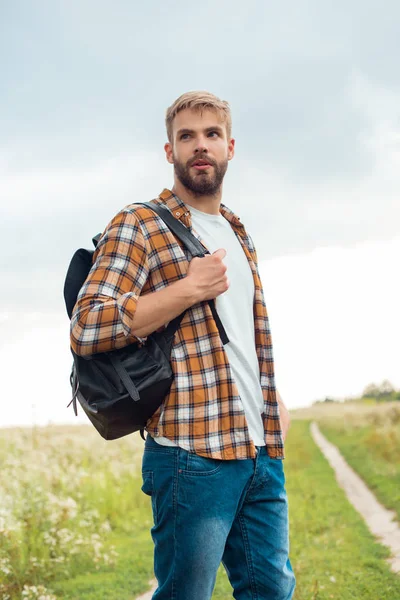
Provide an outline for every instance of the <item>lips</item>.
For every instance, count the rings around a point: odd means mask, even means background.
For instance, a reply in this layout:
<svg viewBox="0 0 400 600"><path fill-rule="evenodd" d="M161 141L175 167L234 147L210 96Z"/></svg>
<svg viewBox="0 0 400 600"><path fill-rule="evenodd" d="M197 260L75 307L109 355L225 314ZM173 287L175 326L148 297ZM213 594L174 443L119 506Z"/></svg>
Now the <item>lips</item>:
<svg viewBox="0 0 400 600"><path fill-rule="evenodd" d="M209 162L200 159L200 160L195 161L192 165L192 167L198 170L204 170L212 166Z"/></svg>
<svg viewBox="0 0 400 600"><path fill-rule="evenodd" d="M193 163L194 166L198 166L209 165L211 164L207 161L203 160L197 160Z"/></svg>
<svg viewBox="0 0 400 600"><path fill-rule="evenodd" d="M201 171L209 169L212 166L208 164L204 164L206 165L193 165L193 169L194 168L199 171Z"/></svg>

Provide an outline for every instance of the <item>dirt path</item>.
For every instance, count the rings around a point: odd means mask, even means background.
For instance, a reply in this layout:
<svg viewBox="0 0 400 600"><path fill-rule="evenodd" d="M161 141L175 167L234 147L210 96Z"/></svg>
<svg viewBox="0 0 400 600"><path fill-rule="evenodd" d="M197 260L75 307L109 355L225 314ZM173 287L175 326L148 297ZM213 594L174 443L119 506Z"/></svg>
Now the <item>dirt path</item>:
<svg viewBox="0 0 400 600"><path fill-rule="evenodd" d="M362 480L346 462L336 447L327 440L320 431L317 425L314 421L310 427L312 437L323 453L334 470L339 484L344 490L350 502L362 516L372 534L378 538L381 543L390 549L392 556L388 561L393 571L400 573L400 525L395 521L395 513L384 508L378 501Z"/></svg>
<svg viewBox="0 0 400 600"><path fill-rule="evenodd" d="M157 587L157 583L156 580L153 580L148 583L152 586L150 590L144 594L139 597L138 597L134 600L151 600L154 593Z"/></svg>

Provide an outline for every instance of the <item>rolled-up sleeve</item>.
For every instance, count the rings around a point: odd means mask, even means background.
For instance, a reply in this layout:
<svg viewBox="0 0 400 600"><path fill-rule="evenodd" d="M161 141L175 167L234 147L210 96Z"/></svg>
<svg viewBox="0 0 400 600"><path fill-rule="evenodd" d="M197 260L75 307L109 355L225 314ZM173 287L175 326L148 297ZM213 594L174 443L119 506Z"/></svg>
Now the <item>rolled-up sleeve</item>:
<svg viewBox="0 0 400 600"><path fill-rule="evenodd" d="M108 351L123 347L131 343L145 340L132 334L131 326L140 293L148 277L149 269L145 241L143 233L135 215L128 210L123 210L115 216L101 237L93 257L93 264L88 276L78 296L71 320L71 346L75 353L82 356Z"/></svg>

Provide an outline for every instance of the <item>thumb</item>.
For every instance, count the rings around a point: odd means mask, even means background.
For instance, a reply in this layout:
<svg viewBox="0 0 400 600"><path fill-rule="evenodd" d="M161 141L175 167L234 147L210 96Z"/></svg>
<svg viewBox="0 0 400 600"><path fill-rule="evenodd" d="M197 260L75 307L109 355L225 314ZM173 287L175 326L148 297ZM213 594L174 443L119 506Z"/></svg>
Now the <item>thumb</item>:
<svg viewBox="0 0 400 600"><path fill-rule="evenodd" d="M219 249L212 253L213 256L216 256L222 260L226 255L226 250L222 248Z"/></svg>

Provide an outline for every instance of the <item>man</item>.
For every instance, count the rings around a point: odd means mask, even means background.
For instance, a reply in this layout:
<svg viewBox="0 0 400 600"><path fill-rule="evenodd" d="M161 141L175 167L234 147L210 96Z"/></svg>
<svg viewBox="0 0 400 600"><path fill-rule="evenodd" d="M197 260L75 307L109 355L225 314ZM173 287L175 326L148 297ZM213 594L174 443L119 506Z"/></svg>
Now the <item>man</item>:
<svg viewBox="0 0 400 600"><path fill-rule="evenodd" d="M207 92L190 92L179 97L167 111L166 122L168 141L165 145L166 158L174 167L174 185L154 200L168 208L211 252L204 257L192 259L152 210L132 204L121 211L110 223L97 246L92 269L78 299L72 319L71 344L76 353L84 355L111 350L134 342L144 344L147 336L186 310L173 344L171 363L176 378L163 404L148 422L142 469L144 493L151 496L154 521L152 536L155 544L154 567L158 585L153 600L210 600L218 567L223 561L237 600L289 600L293 596L295 581L288 556L288 515L283 468L283 441L289 425L288 412L275 388L271 338L254 245L239 218L222 203L222 185L229 161L234 157L235 140L231 136L230 105ZM223 344L207 300L213 300L230 342Z"/></svg>

